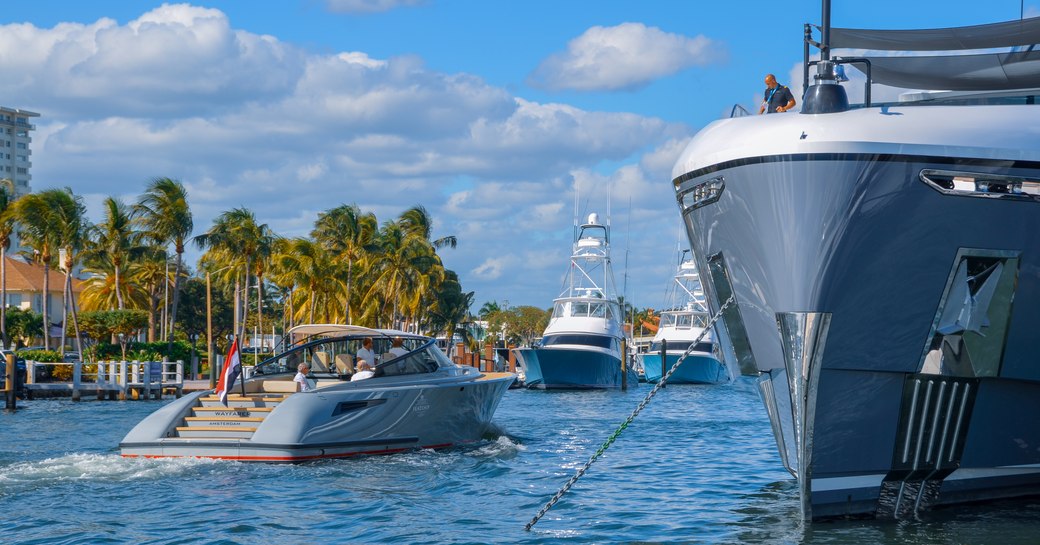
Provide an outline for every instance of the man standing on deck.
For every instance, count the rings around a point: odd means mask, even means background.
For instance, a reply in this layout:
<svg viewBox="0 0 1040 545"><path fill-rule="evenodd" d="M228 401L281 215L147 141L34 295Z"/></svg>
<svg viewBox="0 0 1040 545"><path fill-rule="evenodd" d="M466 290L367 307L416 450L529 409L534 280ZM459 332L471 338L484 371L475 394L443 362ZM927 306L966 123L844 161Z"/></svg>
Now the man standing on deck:
<svg viewBox="0 0 1040 545"><path fill-rule="evenodd" d="M763 102L759 110L759 114L768 113L780 113L785 112L795 107L796 102L789 88L778 84L773 74L767 74L765 78L766 90L765 88Z"/></svg>

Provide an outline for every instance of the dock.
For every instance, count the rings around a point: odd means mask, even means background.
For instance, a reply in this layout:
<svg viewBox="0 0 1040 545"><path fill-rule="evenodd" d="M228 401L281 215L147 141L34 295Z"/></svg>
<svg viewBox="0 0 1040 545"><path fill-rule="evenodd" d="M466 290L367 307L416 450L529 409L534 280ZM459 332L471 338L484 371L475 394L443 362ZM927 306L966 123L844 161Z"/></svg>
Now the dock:
<svg viewBox="0 0 1040 545"><path fill-rule="evenodd" d="M116 400L161 399L165 392L181 398L186 388L183 370L185 365L180 360L173 362L148 362L132 361L88 363L77 362L69 363L55 363L27 361L26 383L23 387L29 399L51 397L70 397L74 401L80 401L84 395L96 396L98 400ZM36 368L42 366L72 366L72 382L38 382L34 381ZM208 381L187 381L188 390L209 389Z"/></svg>

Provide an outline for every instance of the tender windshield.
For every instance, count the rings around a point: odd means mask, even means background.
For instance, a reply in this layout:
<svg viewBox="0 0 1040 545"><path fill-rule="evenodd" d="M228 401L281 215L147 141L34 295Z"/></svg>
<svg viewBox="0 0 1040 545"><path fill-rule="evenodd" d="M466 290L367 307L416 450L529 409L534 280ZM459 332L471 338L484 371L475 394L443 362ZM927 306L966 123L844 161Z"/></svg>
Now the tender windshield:
<svg viewBox="0 0 1040 545"><path fill-rule="evenodd" d="M363 337L351 337L311 341L276 356L257 365L255 373L269 375L283 373L296 373L299 363L307 363L312 374L326 374L349 375L355 373L354 365L362 346ZM375 363L391 362L396 356L391 352L394 339L386 337L373 337L372 351L375 355ZM401 347L408 352L420 347L427 339L410 337L401 339Z"/></svg>
<svg viewBox="0 0 1040 545"><path fill-rule="evenodd" d="M426 345L421 349L398 358L381 363L375 370L375 376L394 376L435 372L440 367L448 367L453 365L432 340Z"/></svg>

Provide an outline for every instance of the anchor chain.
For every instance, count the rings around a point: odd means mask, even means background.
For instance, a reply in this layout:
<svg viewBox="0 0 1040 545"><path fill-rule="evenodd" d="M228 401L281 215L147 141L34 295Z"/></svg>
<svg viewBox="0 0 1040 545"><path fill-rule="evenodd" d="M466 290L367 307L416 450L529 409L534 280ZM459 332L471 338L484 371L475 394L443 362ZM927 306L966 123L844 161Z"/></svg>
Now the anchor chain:
<svg viewBox="0 0 1040 545"><path fill-rule="evenodd" d="M598 458L606 451L637 416L664 385L681 364L692 352L697 345L708 333L722 314L734 301L732 294L711 318L698 337L694 340L677 361L660 380L624 422L620 426L575 474L553 496L525 526L525 531L529 531L563 496L585 473Z"/></svg>

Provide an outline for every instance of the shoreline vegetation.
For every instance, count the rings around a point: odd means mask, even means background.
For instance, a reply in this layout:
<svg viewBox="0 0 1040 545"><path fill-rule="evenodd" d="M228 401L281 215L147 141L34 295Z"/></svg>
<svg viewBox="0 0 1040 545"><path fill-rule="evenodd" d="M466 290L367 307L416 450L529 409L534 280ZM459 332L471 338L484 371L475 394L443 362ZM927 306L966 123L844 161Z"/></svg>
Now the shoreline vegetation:
<svg viewBox="0 0 1040 545"><path fill-rule="evenodd" d="M204 230L195 227L187 191L180 181L160 176L149 181L136 201L128 203L115 196L104 199L100 223L90 223L83 200L68 187L17 196L9 180L0 180L0 300L7 301L6 258L20 258L43 268L43 291L54 297L59 290L50 283L51 270L62 276L61 304L44 304L38 313L9 306L0 310L0 334L5 348L36 345L80 353L86 362L125 353L127 357L183 357L185 349L195 352L225 351L232 333L264 353L275 350L272 341L300 323L347 323L369 327L403 329L475 343L473 323L481 319L490 338L524 346L536 341L549 320L550 309L489 301L475 315L470 312L475 292L463 290L458 274L444 266L440 254L458 246L456 236L433 237L433 218L422 205L412 206L395 218L383 221L355 204L342 204L319 213L308 237L280 236L245 207L224 211ZM183 254L190 244L203 251L194 267L184 262ZM622 303L636 323L645 312ZM207 321L212 320L213 347L207 348Z"/></svg>

